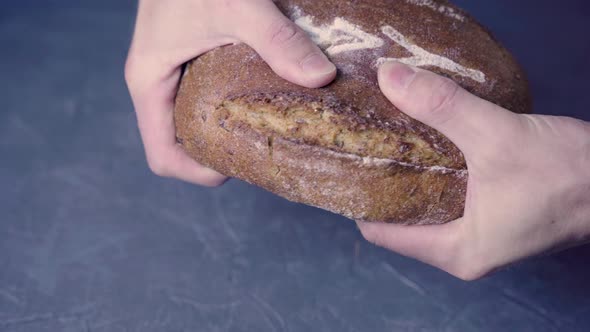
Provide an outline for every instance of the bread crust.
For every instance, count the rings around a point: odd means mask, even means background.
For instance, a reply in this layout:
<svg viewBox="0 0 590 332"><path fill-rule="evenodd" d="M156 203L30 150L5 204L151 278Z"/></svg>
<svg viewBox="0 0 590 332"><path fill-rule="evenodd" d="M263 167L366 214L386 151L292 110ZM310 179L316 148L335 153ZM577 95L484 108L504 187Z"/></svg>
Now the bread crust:
<svg viewBox="0 0 590 332"><path fill-rule="evenodd" d="M446 1L404 1L280 0L275 3L292 19L312 33L339 70L336 80L325 88L309 89L295 85L278 77L251 48L243 44L222 47L204 54L187 65L176 100L175 119L178 140L188 154L201 163L226 175L252 183L293 201L316 206L357 220L415 225L444 223L461 217L464 209L468 174L464 159L458 148L440 133L410 118L395 108L380 92L377 81L377 64L379 59L390 58L412 61L412 52L419 52L408 44L440 57L421 67L451 78L470 92L515 112L524 113L530 111L530 99L524 74L513 58L489 33L466 14ZM313 145L308 142L258 130L243 122L228 122L221 115L224 103L236 100L251 108L267 105L298 105L319 104L365 127L385 129L397 135L414 137L426 143L428 147L447 160L443 165L426 160L395 158L378 158L347 153L331 147ZM366 49L334 43L318 35L328 36L331 28L345 33L362 31L352 40ZM409 145L409 155L421 156L420 148ZM364 32L370 41L363 44ZM362 121L354 113L366 115ZM329 37L338 40L337 33Z"/></svg>

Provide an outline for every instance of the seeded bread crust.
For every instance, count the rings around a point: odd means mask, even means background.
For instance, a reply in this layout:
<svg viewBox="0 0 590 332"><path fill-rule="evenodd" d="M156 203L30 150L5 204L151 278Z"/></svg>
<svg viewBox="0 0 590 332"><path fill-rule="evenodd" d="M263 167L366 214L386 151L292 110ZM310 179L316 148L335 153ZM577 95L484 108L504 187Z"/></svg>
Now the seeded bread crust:
<svg viewBox="0 0 590 332"><path fill-rule="evenodd" d="M461 10L445 1L387 0L348 1L338 0L280 0L275 2L281 10L311 34L339 69L338 76L332 84L320 89L303 88L279 78L251 48L243 44L221 47L199 57L187 65L176 100L175 119L178 142L195 160L224 174L255 184L290 200L316 206L357 220L415 225L446 223L463 215L468 174L463 156L456 146L441 134L401 113L380 92L377 82L378 59L394 58L404 62L432 60L421 67L451 78L470 92L515 112L524 113L530 111L530 99L524 74L512 57L487 31ZM382 142L362 141L364 137L385 137ZM276 128L277 124L284 125L286 121L293 121L288 128ZM343 33L353 33L352 37L341 38Z"/></svg>

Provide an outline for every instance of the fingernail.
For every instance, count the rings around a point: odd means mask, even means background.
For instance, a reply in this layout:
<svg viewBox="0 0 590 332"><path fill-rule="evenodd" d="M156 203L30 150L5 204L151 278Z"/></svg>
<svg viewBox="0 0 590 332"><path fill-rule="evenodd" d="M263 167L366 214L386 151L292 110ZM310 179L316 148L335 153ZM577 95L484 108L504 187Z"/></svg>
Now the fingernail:
<svg viewBox="0 0 590 332"><path fill-rule="evenodd" d="M416 71L411 67L407 65L394 61L388 61L383 64L380 68L380 70L383 76L382 76L390 86L396 89L404 89L409 85L416 75Z"/></svg>
<svg viewBox="0 0 590 332"><path fill-rule="evenodd" d="M321 54L312 54L305 59L301 62L301 66L304 72L309 75L314 76L319 76L329 74L336 71L336 66L327 59L325 55Z"/></svg>

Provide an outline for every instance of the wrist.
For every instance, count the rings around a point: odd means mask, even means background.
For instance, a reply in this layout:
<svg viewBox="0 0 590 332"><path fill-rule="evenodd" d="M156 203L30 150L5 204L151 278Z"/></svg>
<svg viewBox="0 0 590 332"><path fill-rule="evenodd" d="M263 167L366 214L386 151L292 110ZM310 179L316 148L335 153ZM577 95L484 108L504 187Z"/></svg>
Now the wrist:
<svg viewBox="0 0 590 332"><path fill-rule="evenodd" d="M559 224L559 237L570 245L575 245L590 240L590 123L570 118L551 118L551 126L558 135L550 135L550 144L554 144L550 150L554 151L551 157L542 160L552 160L556 163L545 165L554 171L548 173L546 191L551 196L548 200L550 212L546 215L549 222Z"/></svg>
<svg viewBox="0 0 590 332"><path fill-rule="evenodd" d="M581 163L582 175L582 183L586 190L582 194L585 198L585 202L583 207L580 213L580 222L585 224L588 230L588 234L590 234L590 122L586 122L586 147L582 157Z"/></svg>
<svg viewBox="0 0 590 332"><path fill-rule="evenodd" d="M567 217L573 225L575 229L579 230L577 236L579 240L585 242L590 239L590 123L586 122L584 132L581 136L582 140L582 148L576 161L578 167L576 167L577 171L572 180L573 184L571 192L564 196L568 200L564 206L570 210L565 212Z"/></svg>

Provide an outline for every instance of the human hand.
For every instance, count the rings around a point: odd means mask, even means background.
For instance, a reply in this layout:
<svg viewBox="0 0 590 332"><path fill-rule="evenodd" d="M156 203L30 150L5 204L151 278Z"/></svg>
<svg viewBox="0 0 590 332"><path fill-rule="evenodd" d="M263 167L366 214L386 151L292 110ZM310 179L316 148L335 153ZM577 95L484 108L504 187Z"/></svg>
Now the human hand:
<svg viewBox="0 0 590 332"><path fill-rule="evenodd" d="M499 268L527 257L583 243L589 239L590 231L590 123L566 117L515 114L470 94L450 80L426 71L416 69L397 63L387 63L379 69L379 82L384 95L402 111L441 132L457 145L464 154L469 172L466 205L463 217L448 224L432 226L405 226L357 222L364 237L373 243L440 268L464 280L477 279Z"/></svg>
<svg viewBox="0 0 590 332"><path fill-rule="evenodd" d="M149 167L155 173L161 176L174 177L193 183L209 186L219 185L225 181L224 176L199 164L185 154L176 141L173 114L174 103L183 64L203 53L222 45L244 42L256 50L277 74L294 83L311 88L320 87L332 81L336 74L336 68L302 30L280 13L271 0L175 0L171 1L151 0L140 0L134 36L130 49L125 70L126 79L133 101Z"/></svg>

